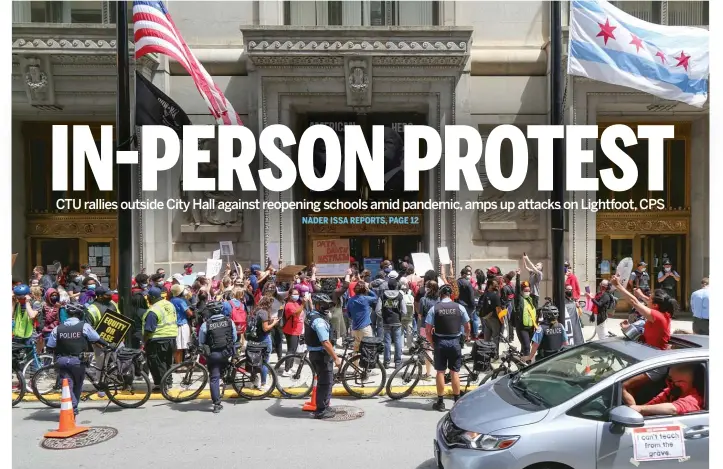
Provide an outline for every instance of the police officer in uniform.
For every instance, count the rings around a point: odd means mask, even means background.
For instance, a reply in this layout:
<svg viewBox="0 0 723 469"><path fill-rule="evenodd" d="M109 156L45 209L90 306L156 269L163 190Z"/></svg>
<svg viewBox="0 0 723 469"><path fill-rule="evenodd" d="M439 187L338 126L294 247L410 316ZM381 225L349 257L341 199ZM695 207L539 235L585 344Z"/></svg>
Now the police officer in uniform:
<svg viewBox="0 0 723 469"><path fill-rule="evenodd" d="M436 374L437 402L433 404L433 409L439 411L445 411L445 405L443 400L445 389L445 373L448 368L450 372L451 382L455 402L460 398L460 382L458 373L462 363L462 353L460 341L460 336L464 335L469 341L470 331L470 318L465 308L451 300L452 288L448 285L443 285L439 290L440 301L429 310L425 320L427 336L432 344L434 351L434 363Z"/></svg>
<svg viewBox="0 0 723 469"><path fill-rule="evenodd" d="M176 310L172 303L162 298L162 291L157 287L153 287L148 290L147 296L150 306L142 320L144 327L144 334L143 338L149 367L154 383L154 392L160 391L161 379L172 365L176 346L177 327L176 320Z"/></svg>
<svg viewBox="0 0 723 469"><path fill-rule="evenodd" d="M206 363L210 376L210 389L213 406L213 413L219 413L222 408L219 382L224 368L228 365L229 359L234 354L234 345L237 340L237 332L232 320L223 314L224 306L222 302L209 302L205 308L211 316L200 327L198 339L199 343L204 349L204 353L207 358Z"/></svg>
<svg viewBox="0 0 723 469"><path fill-rule="evenodd" d="M81 320L85 313L85 306L77 303L69 303L66 308L69 317L63 324L55 327L51 332L46 346L54 350L61 379L68 378L71 389L73 410L77 416L78 410L78 403L81 395L85 373L85 366L80 359L81 354L87 351L89 343L102 345L107 347L108 343L102 339L92 326L88 322Z"/></svg>
<svg viewBox="0 0 723 469"><path fill-rule="evenodd" d="M321 293L311 295L307 294L305 298L306 315L304 320L305 324L304 337L312 366L317 376L316 411L313 415L315 419L324 419L332 417L334 413L329 406L334 378L333 365L340 367L342 362L335 352L334 348L329 339L331 327L329 321L330 315L327 310L334 304L328 295Z"/></svg>
<svg viewBox="0 0 723 469"><path fill-rule="evenodd" d="M529 360L533 361L536 354L538 358L542 359L552 355L560 351L563 347L568 345L568 337L564 326L558 322L559 311L556 306L547 303L541 310L543 321L538 328L533 337L532 342L530 357L523 357L523 360Z"/></svg>

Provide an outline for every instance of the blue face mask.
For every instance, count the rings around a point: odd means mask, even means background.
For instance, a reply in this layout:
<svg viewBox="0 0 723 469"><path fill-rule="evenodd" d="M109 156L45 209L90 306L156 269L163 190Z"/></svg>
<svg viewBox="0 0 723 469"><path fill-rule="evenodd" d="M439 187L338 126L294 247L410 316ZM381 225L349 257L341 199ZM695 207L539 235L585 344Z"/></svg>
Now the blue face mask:
<svg viewBox="0 0 723 469"><path fill-rule="evenodd" d="M141 288L145 288L143 289L147 288L148 284L140 284Z"/></svg>
<svg viewBox="0 0 723 469"><path fill-rule="evenodd" d="M384 271L386 273L390 273L392 269L390 268L385 268Z"/></svg>
<svg viewBox="0 0 723 469"><path fill-rule="evenodd" d="M298 301L299 299L299 295L292 295L291 298L294 301Z"/></svg>
<svg viewBox="0 0 723 469"><path fill-rule="evenodd" d="M90 284L86 287L90 290L94 290L96 289L96 285L94 284Z"/></svg>

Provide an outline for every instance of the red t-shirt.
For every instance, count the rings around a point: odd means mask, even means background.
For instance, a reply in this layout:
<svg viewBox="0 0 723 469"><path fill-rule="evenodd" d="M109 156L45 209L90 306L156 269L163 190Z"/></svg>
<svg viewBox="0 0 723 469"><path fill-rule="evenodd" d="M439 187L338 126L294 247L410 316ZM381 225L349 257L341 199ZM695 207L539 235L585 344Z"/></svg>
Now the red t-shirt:
<svg viewBox="0 0 723 469"><path fill-rule="evenodd" d="M284 315L285 323L282 330L284 334L299 336L303 330L303 322L299 315L294 315L301 307L300 305L292 301L288 301L284 307Z"/></svg>
<svg viewBox="0 0 723 469"><path fill-rule="evenodd" d="M643 336L645 343L651 346L661 349L666 349L670 338L671 317L666 313L662 313L656 310L650 310L654 320L647 320L645 324Z"/></svg>
<svg viewBox="0 0 723 469"><path fill-rule="evenodd" d="M350 282L348 288L348 292L349 298L353 297L355 296L355 292L354 290L358 282L354 281L355 282Z"/></svg>
<svg viewBox="0 0 723 469"><path fill-rule="evenodd" d="M700 411L703 407L703 399L694 387L688 394L680 396L677 400L671 401L670 388L665 388L662 392L647 403L645 405L651 405L665 403L672 403L676 409L678 415L682 415L688 413Z"/></svg>

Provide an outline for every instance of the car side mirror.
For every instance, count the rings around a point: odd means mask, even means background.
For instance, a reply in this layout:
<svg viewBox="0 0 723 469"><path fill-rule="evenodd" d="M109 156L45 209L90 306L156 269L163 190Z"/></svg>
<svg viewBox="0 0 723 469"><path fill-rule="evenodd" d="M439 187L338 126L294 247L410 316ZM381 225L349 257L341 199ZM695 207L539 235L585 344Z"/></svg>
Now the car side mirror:
<svg viewBox="0 0 723 469"><path fill-rule="evenodd" d="M644 418L640 413L625 405L621 405L612 409L610 412L609 419L612 424L618 426L625 428L634 428L643 427L645 424Z"/></svg>

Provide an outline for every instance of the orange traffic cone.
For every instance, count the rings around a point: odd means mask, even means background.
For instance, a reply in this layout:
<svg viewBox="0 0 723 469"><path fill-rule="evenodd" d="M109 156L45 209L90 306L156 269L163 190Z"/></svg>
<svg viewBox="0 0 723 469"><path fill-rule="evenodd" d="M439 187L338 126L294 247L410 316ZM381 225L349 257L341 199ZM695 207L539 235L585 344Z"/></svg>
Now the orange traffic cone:
<svg viewBox="0 0 723 469"><path fill-rule="evenodd" d="M89 427L77 427L75 424L74 414L68 379L64 378L62 384L61 406L59 428L55 431L50 431L43 436L46 438L67 438L89 430Z"/></svg>
<svg viewBox="0 0 723 469"><path fill-rule="evenodd" d="M311 396L310 400L304 403L302 409L304 411L315 412L317 409L316 405L317 383L317 378L315 374L314 378L314 382Z"/></svg>

